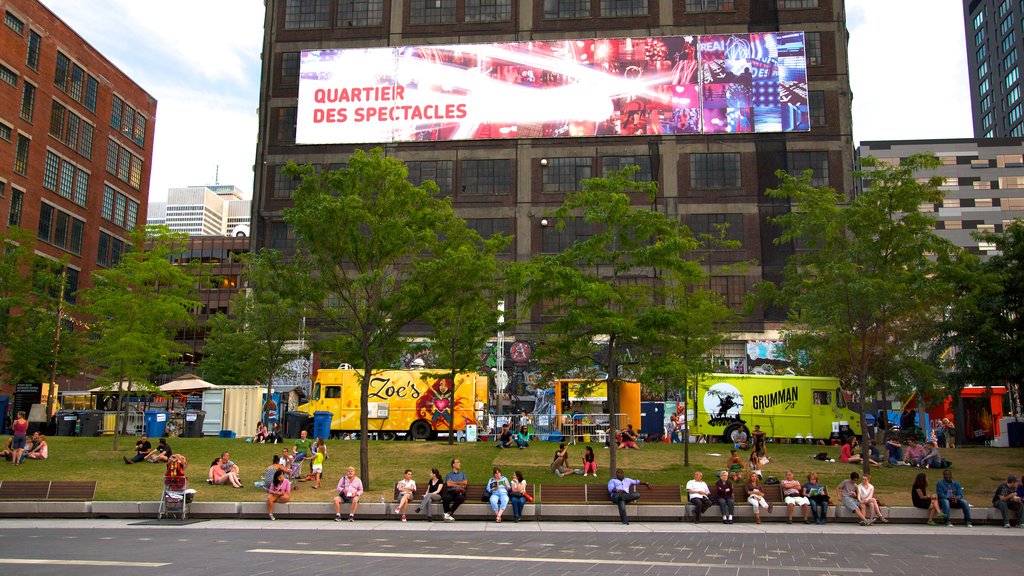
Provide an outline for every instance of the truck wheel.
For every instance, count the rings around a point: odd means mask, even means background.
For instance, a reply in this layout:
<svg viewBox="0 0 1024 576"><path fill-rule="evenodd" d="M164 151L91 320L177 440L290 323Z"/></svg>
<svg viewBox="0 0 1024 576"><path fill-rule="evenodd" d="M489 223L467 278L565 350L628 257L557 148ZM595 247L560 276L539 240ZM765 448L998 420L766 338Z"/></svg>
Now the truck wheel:
<svg viewBox="0 0 1024 576"><path fill-rule="evenodd" d="M736 423L729 426L725 429L721 437L723 442L727 444L732 444L731 434L738 429L747 429L743 424ZM749 440L749 430L748 432L748 442Z"/></svg>
<svg viewBox="0 0 1024 576"><path fill-rule="evenodd" d="M424 440L429 438L432 430L428 422L422 420L418 420L412 424L409 431L411 437L415 440Z"/></svg>

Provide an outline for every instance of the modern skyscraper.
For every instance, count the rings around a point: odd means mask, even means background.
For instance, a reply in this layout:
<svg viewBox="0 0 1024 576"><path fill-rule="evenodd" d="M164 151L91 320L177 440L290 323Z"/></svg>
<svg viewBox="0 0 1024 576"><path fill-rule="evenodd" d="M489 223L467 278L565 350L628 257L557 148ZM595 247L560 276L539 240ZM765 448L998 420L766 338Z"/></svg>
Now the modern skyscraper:
<svg viewBox="0 0 1024 576"><path fill-rule="evenodd" d="M638 178L656 180L661 190L652 206L687 225L697 234L712 233L723 223L740 249L703 251L712 287L737 308L755 281L778 278L791 248L775 246L772 218L791 209L788 203L768 198L763 191L777 184L776 169L814 170L814 183L852 192L853 153L844 1L836 0L267 0L253 214L254 247L291 248L294 237L282 218L297 183L281 171L289 160L328 167L343 165L353 149L379 146L408 165L411 181L434 180L471 227L485 235L500 232L516 237L506 257L522 261L538 253L557 252L588 231L581 221L558 231L542 217L585 179L628 165L639 165ZM776 311L749 318L736 342L770 337L781 319ZM381 121L400 122L409 118L441 118L438 123L379 131ZM784 68L806 62L807 85L789 81ZM613 85L623 89L593 107L590 96ZM302 107L308 101L343 100L314 111ZM434 96L442 103L420 106L413 99ZM342 91L350 77L370 80ZM542 318L516 328L528 335ZM740 270L726 266L741 261L757 262ZM331 51L367 48L361 53ZM562 112L564 123L550 120Z"/></svg>
<svg viewBox="0 0 1024 576"><path fill-rule="evenodd" d="M1004 228L1015 219L1024 217L1024 138L977 138L971 139L889 141L861 142L857 157L873 157L882 162L896 165L902 159L918 153L935 153L943 164L931 174L920 174L921 178L934 175L943 177L944 201L940 204L922 206L921 210L932 214L936 219L935 233L951 242L983 257L993 254L996 246L976 240L972 235L977 232L1003 232Z"/></svg>
<svg viewBox="0 0 1024 576"><path fill-rule="evenodd" d="M149 203L150 215L146 224L162 224L167 226L173 231L186 233L193 236L217 236L232 235L238 225L248 225L251 211L251 201L243 199L241 190L232 185L209 185L168 189L168 201Z"/></svg>
<svg viewBox="0 0 1024 576"><path fill-rule="evenodd" d="M1021 98L1020 65L1017 58L1024 56L1024 32L1020 25L1024 12L1024 4L1016 0L963 0L974 135L978 138L1024 137L1024 102Z"/></svg>
<svg viewBox="0 0 1024 576"><path fill-rule="evenodd" d="M118 261L131 232L145 223L156 106L157 101L37 0L7 0L0 3L4 24L0 29L0 160L0 229L16 226L36 232L36 253L53 260L68 258L69 300L74 298L75 290L88 284L89 275L95 268L112 266Z"/></svg>

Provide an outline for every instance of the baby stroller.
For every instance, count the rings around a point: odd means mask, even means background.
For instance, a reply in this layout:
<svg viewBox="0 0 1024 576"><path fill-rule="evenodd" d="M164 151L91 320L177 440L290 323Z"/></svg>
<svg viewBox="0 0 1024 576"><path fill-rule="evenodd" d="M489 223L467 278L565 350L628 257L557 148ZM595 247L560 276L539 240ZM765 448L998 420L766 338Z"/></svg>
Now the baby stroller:
<svg viewBox="0 0 1024 576"><path fill-rule="evenodd" d="M289 472L290 477L295 481L302 477L302 466L303 462L307 459L305 456L294 457L290 465Z"/></svg>
<svg viewBox="0 0 1024 576"><path fill-rule="evenodd" d="M158 519L174 516L181 520L186 520L188 512L188 506L192 499L195 490L189 490L186 472L187 464L185 457L179 454L174 454L168 462L167 469L163 481L163 490L159 506Z"/></svg>

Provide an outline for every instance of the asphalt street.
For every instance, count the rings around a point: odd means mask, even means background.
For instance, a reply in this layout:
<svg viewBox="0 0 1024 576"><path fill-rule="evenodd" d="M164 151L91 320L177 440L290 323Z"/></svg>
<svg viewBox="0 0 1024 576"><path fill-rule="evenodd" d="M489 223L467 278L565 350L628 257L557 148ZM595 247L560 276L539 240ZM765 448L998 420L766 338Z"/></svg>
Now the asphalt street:
<svg viewBox="0 0 1024 576"><path fill-rule="evenodd" d="M524 522L519 524L464 521L453 524L364 520L355 523L305 520L256 521L217 520L190 522L143 520L0 520L0 574L161 576L169 574L266 575L356 574L377 576L398 575L612 575L633 574L658 575L755 576L938 574L943 576L1018 573L1024 553L1024 530L995 527L955 528L912 526L859 527L855 525L803 526L654 523L646 524Z"/></svg>

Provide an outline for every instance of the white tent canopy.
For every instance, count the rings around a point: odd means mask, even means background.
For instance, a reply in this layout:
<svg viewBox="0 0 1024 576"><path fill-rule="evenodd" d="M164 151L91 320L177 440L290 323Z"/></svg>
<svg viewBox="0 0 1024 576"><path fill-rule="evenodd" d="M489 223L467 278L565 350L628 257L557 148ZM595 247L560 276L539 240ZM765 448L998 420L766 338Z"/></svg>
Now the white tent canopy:
<svg viewBox="0 0 1024 576"><path fill-rule="evenodd" d="M159 389L164 392L196 391L219 388L217 385L207 382L196 376L191 374L186 374L166 384L160 386Z"/></svg>

